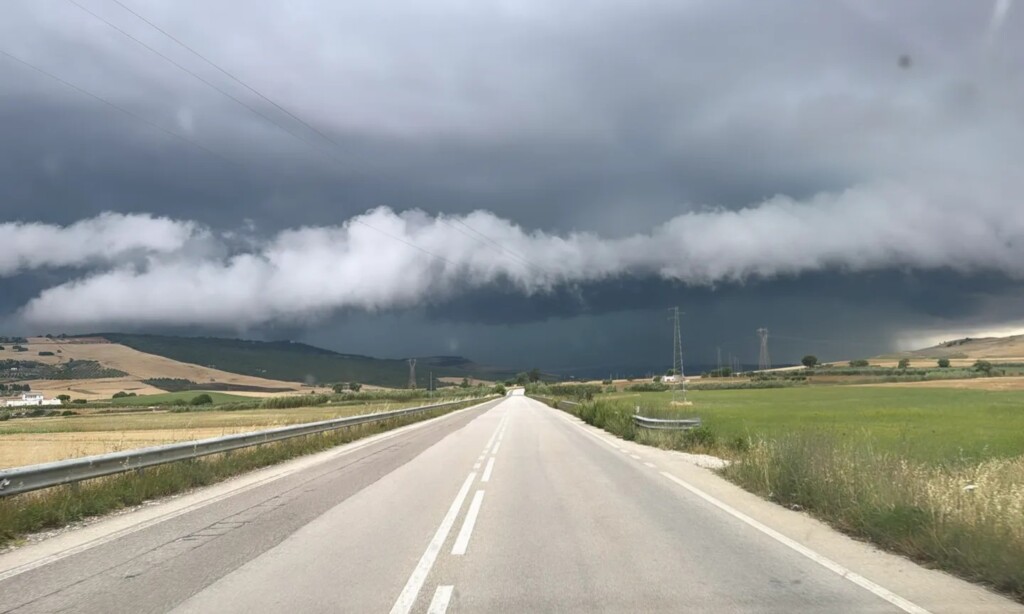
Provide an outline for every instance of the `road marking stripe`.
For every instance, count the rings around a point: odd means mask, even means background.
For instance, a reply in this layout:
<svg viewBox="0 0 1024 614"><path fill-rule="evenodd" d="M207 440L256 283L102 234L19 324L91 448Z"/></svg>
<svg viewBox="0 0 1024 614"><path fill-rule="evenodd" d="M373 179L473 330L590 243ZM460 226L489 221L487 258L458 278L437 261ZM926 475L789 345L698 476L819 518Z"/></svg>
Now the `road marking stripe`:
<svg viewBox="0 0 1024 614"><path fill-rule="evenodd" d="M468 494L470 487L478 474L471 472L457 494L426 550L422 556L391 610L391 614L408 614L411 610L422 587L441 549L449 534L457 516Z"/></svg>
<svg viewBox="0 0 1024 614"><path fill-rule="evenodd" d="M493 469L495 458L493 457L489 458L481 479L481 482L489 482Z"/></svg>
<svg viewBox="0 0 1024 614"><path fill-rule="evenodd" d="M83 552L248 491L359 451L366 447L430 426L438 421L478 408L486 402L440 416L401 427L312 455L298 458L249 473L242 474L206 488L214 492L234 481L244 482L239 486L208 498L203 498L187 505L147 519L137 524L107 533L80 544L4 570L0 574L0 581L5 580ZM157 498L157 505L174 506L178 501L170 498L162 502ZM24 551L18 549L4 554L4 558L15 558ZM48 539L24 548L49 547ZM261 472L268 472L267 476L252 482L246 481ZM97 521L97 525L119 517L111 515L107 518ZM87 532L96 525L92 525L80 529ZM147 508L142 508L137 512L145 513ZM74 535L73 531L64 535Z"/></svg>
<svg viewBox="0 0 1024 614"><path fill-rule="evenodd" d="M496 455L500 447L501 441L499 441L495 446L493 450L492 451L492 455Z"/></svg>
<svg viewBox="0 0 1024 614"><path fill-rule="evenodd" d="M452 596L454 587L451 585L441 585L438 586L430 603L427 614L445 614Z"/></svg>
<svg viewBox="0 0 1024 614"><path fill-rule="evenodd" d="M452 555L465 555L482 503L484 495L484 490L477 490L474 496L461 529L458 535L452 550Z"/></svg>
<svg viewBox="0 0 1024 614"><path fill-rule="evenodd" d="M644 462L644 465L651 468L656 468L656 466L654 463L648 462Z"/></svg>
<svg viewBox="0 0 1024 614"><path fill-rule="evenodd" d="M474 470L478 470L480 467L481 462L478 462L474 464L473 468Z"/></svg>
<svg viewBox="0 0 1024 614"><path fill-rule="evenodd" d="M631 457L636 460L641 460L641 457L637 455L633 454L630 454Z"/></svg>
<svg viewBox="0 0 1024 614"><path fill-rule="evenodd" d="M913 614L931 614L927 610L903 598L875 583L769 527L697 488L667 472L662 471L660 474L711 504L795 551L892 604L906 612Z"/></svg>

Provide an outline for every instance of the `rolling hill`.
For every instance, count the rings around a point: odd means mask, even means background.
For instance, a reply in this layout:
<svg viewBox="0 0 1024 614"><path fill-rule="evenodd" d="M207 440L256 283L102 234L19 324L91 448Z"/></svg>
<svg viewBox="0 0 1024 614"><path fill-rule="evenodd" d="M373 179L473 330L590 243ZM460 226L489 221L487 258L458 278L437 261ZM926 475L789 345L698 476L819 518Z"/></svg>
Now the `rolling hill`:
<svg viewBox="0 0 1024 614"><path fill-rule="evenodd" d="M191 337L114 333L91 334L138 351L180 362L252 377L311 384L354 381L378 386L403 387L408 384L408 365L405 359L383 359L360 355L340 353L302 343L287 341L270 342L206 337ZM416 374L418 387L426 387L430 372L436 377L467 377L480 380L504 379L515 375L513 371L482 366L460 356L417 357Z"/></svg>

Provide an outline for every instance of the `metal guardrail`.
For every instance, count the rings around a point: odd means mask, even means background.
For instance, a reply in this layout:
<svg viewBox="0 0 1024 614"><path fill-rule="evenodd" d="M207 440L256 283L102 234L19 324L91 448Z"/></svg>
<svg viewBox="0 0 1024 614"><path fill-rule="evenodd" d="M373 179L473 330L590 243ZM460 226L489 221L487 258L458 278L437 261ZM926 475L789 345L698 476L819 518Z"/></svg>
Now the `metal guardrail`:
<svg viewBox="0 0 1024 614"><path fill-rule="evenodd" d="M700 418L688 419L659 419L646 417L635 414L633 419L636 426L643 428L658 430L684 430L699 427L702 423Z"/></svg>
<svg viewBox="0 0 1024 614"><path fill-rule="evenodd" d="M430 405L294 425L259 431L137 449L14 468L0 471L0 497L96 478L173 462L192 459L200 457L322 432L426 412L468 402L475 399L466 399Z"/></svg>
<svg viewBox="0 0 1024 614"><path fill-rule="evenodd" d="M661 419L645 417L634 413L633 418L634 423L637 427L656 430L684 430L699 427L702 423L700 418L684 419ZM579 405L579 403L565 400L556 400L549 397L531 397L537 400L540 400L559 409L570 409Z"/></svg>

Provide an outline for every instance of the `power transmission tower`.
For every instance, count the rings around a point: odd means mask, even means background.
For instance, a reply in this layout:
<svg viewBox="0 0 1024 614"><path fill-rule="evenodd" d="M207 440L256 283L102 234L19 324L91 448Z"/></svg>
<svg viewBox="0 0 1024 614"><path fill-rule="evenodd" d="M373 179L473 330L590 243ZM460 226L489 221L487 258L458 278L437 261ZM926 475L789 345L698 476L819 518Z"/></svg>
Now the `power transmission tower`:
<svg viewBox="0 0 1024 614"><path fill-rule="evenodd" d="M683 371L683 362L680 319L679 321L680 312L678 306L671 309L673 313L674 330L673 333L673 373L676 379L676 384L673 388L673 402L679 402L677 397L681 391L682 402L686 402L685 377Z"/></svg>
<svg viewBox="0 0 1024 614"><path fill-rule="evenodd" d="M760 338L759 370L766 370L771 368L771 363L768 348L768 341L769 333L768 328L757 328L757 333Z"/></svg>
<svg viewBox="0 0 1024 614"><path fill-rule="evenodd" d="M722 374L722 363L721 348L716 346L717 356L717 367L718 375L721 376Z"/></svg>
<svg viewBox="0 0 1024 614"><path fill-rule="evenodd" d="M417 359L413 358L408 359L409 369L409 378L408 389L415 389L416 387L415 367Z"/></svg>

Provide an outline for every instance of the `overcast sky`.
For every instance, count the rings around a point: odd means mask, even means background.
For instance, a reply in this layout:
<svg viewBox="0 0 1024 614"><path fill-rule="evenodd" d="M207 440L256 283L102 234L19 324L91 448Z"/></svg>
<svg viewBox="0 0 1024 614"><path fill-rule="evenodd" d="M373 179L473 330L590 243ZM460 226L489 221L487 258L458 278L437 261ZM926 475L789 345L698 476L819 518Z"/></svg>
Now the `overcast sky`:
<svg viewBox="0 0 1024 614"><path fill-rule="evenodd" d="M0 316L4 330L27 333L132 330L300 339L342 351L387 356L457 353L488 363L549 368L658 368L672 359L667 307L682 307L688 363L709 364L728 354L756 362L756 327L770 328L775 362L794 361L809 351L831 359L867 355L947 337L1024 328L1024 8L1007 1L949 2L459 1L364 3L117 0L10 0L0 23Z"/></svg>

